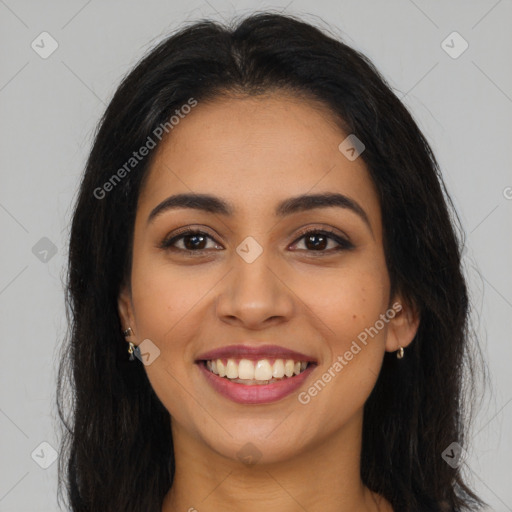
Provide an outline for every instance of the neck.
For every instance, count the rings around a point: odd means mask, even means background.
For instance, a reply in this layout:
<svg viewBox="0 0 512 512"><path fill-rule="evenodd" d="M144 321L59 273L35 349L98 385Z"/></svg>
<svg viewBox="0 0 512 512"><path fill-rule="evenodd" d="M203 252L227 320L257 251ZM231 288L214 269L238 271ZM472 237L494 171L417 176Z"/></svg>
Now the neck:
<svg viewBox="0 0 512 512"><path fill-rule="evenodd" d="M175 450L175 477L171 488L164 500L162 512L186 511L195 512L251 512L263 510L267 512L295 512L302 509L311 512L393 512L388 502L365 487L360 478L360 464L362 417L362 411L342 430L285 460L269 463L246 464L236 459L224 457L176 425L172 424L173 439Z"/></svg>

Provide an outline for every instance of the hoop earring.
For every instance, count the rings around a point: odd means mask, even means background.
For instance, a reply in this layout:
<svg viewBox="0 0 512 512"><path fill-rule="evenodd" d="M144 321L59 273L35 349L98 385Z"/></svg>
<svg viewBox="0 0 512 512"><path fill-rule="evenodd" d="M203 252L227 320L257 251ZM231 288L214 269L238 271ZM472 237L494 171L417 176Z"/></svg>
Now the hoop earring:
<svg viewBox="0 0 512 512"><path fill-rule="evenodd" d="M399 346L399 348L396 355L398 359L402 359L404 356L404 351L403 347Z"/></svg>
<svg viewBox="0 0 512 512"><path fill-rule="evenodd" d="M134 351L138 348L132 342L128 342L128 346L129 360L132 361L135 359L134 355Z"/></svg>
<svg viewBox="0 0 512 512"><path fill-rule="evenodd" d="M137 346L132 342L128 342L128 346L129 360L132 361L135 359L134 354L135 351L139 350L138 346ZM123 330L123 334L126 338L134 334L130 326L125 330Z"/></svg>

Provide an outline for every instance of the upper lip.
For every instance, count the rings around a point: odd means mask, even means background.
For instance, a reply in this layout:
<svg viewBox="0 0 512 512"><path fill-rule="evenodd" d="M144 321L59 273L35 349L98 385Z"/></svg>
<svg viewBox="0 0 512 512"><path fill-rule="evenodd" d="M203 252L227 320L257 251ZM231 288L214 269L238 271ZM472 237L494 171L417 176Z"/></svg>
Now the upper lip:
<svg viewBox="0 0 512 512"><path fill-rule="evenodd" d="M295 361L303 361L316 363L316 359L311 356L276 345L262 345L254 346L239 344L222 347L203 353L197 357L196 362L208 360L212 360L225 358L240 359L244 358L251 359L279 358L286 359L292 359Z"/></svg>

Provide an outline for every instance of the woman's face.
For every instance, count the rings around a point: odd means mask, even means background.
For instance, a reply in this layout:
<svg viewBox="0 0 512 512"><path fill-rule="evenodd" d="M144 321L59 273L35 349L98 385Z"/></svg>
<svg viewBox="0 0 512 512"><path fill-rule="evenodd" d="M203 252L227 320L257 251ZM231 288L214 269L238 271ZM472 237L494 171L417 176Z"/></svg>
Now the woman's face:
<svg viewBox="0 0 512 512"><path fill-rule="evenodd" d="M277 462L311 450L348 429L360 430L363 406L377 379L385 350L392 351L411 342L415 330L405 309L397 313L396 297L390 297L390 284L383 248L381 214L377 195L362 158L339 144L347 137L320 106L279 93L256 98L225 98L199 104L174 127L169 137L160 144L139 199L135 223L131 288L120 293L119 306L124 328L131 325L136 345L142 342L146 372L156 393L172 417L173 437L180 436L233 460L252 455L264 462ZM231 380L211 372L203 359L215 359L217 372L227 371L231 377L265 379L277 374L279 380L264 385ZM169 197L183 194L208 195L210 200L159 208ZM282 376L283 370L294 371L299 362L309 362L305 373L291 377ZM187 228L201 234L178 237ZM227 350L218 357L206 353L218 349ZM320 195L315 201L307 201L307 197Z"/></svg>

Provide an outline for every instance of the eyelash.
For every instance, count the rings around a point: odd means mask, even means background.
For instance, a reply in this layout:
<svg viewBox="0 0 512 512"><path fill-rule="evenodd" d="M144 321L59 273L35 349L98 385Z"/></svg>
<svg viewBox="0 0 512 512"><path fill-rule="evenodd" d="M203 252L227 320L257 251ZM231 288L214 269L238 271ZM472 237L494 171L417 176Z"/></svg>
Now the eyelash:
<svg viewBox="0 0 512 512"><path fill-rule="evenodd" d="M294 245L301 240L311 234L319 234L324 235L329 239L334 241L340 245L336 248L327 250L321 250L317 251L305 249L305 252L323 254L330 254L344 250L349 250L354 248L353 244L333 231L327 229L309 228L299 233L299 235L291 245ZM202 235L214 241L214 239L207 233L203 231L192 229L187 229L172 237L164 239L159 245L158 247L162 249L177 251L192 255L200 255L209 249L190 250L173 247L173 244L177 241L189 236L198 235Z"/></svg>

